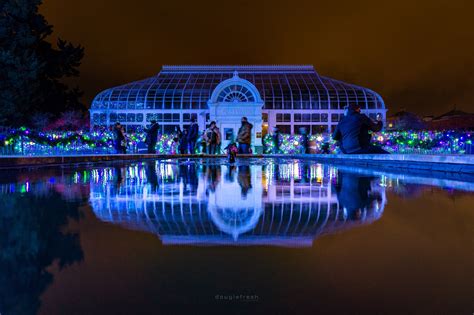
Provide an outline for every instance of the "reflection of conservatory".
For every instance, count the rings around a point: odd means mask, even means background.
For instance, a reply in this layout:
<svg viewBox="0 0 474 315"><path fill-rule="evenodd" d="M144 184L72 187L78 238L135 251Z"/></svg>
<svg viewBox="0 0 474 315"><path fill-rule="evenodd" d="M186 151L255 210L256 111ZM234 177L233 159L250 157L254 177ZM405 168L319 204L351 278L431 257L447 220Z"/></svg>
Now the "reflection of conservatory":
<svg viewBox="0 0 474 315"><path fill-rule="evenodd" d="M314 239L323 234L331 234L375 221L382 215L385 202L385 191L378 186L374 190L380 197L380 201L373 203L363 211L361 219L356 221L348 219L346 210L339 206L338 201L332 190L329 179L315 179L309 182L303 182L293 179L275 181L267 177L274 165L252 165L247 169L236 169L234 174L229 176L229 166L219 164L214 172L219 175L211 180L210 177L200 176L196 182L196 187L192 187L175 176L173 180L161 180L158 187L153 188L147 182L144 170L136 169L131 172L137 176L126 181L118 188L113 184L97 181L91 183L90 201L94 212L99 219L133 229L150 232L157 235L164 244L210 244L301 246L311 246ZM165 166L161 165L157 172L172 174L174 166ZM321 166L310 166L315 168L314 173L321 172Z"/></svg>
<svg viewBox="0 0 474 315"><path fill-rule="evenodd" d="M363 111L373 117L380 113L385 120L386 109L382 98L372 90L319 75L312 66L306 65L260 66L232 66L164 66L156 76L105 90L97 95L93 101L90 109L91 126L108 126L120 120L128 129L135 129L150 123L155 118L167 133L173 131L175 126L186 127L191 117L197 118L201 131L210 120L216 120L222 132L232 132L240 122L241 116L247 116L254 125L254 140L257 141L260 132L264 133L276 126L284 133L297 133L300 127L306 127L312 134L330 129L338 122L346 105L353 103L361 105Z"/></svg>

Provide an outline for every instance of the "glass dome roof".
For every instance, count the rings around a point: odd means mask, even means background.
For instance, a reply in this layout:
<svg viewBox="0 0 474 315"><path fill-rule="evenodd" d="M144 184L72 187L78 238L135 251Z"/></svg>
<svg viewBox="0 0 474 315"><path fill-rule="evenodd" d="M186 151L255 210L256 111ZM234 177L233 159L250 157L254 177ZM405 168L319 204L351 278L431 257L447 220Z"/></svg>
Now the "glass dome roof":
<svg viewBox="0 0 474 315"><path fill-rule="evenodd" d="M265 103L263 110L284 109L318 110L331 109L341 110L350 103L356 103L361 105L362 109L386 109L381 97L372 90L319 75L312 66L306 65L287 66L163 66L162 70L156 76L108 89L98 94L93 101L91 109L116 109L133 110L148 109L152 110L187 109L208 109L207 103L215 87L221 82L232 77L236 70L239 76L255 85ZM246 91L234 89L222 97L222 101L245 101L249 96Z"/></svg>

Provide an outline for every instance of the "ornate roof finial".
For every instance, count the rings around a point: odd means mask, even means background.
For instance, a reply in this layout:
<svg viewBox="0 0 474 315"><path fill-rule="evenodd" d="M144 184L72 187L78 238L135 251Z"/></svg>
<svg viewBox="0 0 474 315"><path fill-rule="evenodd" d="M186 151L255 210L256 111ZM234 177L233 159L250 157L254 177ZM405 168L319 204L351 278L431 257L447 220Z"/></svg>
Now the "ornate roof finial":
<svg viewBox="0 0 474 315"><path fill-rule="evenodd" d="M233 73L233 77L235 78L239 78L238 72L236 69Z"/></svg>

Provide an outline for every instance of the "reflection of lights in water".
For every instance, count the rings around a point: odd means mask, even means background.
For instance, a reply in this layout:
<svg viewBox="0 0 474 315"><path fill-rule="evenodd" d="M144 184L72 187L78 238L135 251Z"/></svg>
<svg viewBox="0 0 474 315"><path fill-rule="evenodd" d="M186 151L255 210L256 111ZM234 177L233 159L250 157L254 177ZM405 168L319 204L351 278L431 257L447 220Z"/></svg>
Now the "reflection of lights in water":
<svg viewBox="0 0 474 315"><path fill-rule="evenodd" d="M295 179L300 179L299 167L297 162L286 162L288 163L283 163L279 165L279 175L280 179L288 180Z"/></svg>
<svg viewBox="0 0 474 315"><path fill-rule="evenodd" d="M129 172L130 177L125 178L120 186L116 186L113 180L109 181L111 168L92 172L91 194L90 199L93 210L100 219L135 229L148 231L158 235L165 244L219 244L242 245L259 244L293 246L310 246L315 238L321 235L348 229L377 220L382 214L385 203L385 193L382 187L374 187L373 194L380 194L379 200L361 213L359 220L350 219L346 210L339 206L338 199L331 185L330 175L335 169L318 164L290 163L276 165L270 162L263 165L252 164L244 166L237 165L232 176L228 177L230 168L226 165L197 166L193 164L180 168L178 164L158 163L155 171L160 189L153 189L146 177L151 174L143 171L144 165L138 164L134 170Z"/></svg>
<svg viewBox="0 0 474 315"><path fill-rule="evenodd" d="M140 168L139 177L141 181L146 180L146 173L144 168L142 168L141 170Z"/></svg>
<svg viewBox="0 0 474 315"><path fill-rule="evenodd" d="M104 185L113 178L113 172L111 168L104 168L102 169L93 169L91 172L91 176L92 178L94 183L101 183Z"/></svg>
<svg viewBox="0 0 474 315"><path fill-rule="evenodd" d="M173 164L169 163L161 163L160 165L159 163L159 168L160 176L167 179L173 179L174 177Z"/></svg>
<svg viewBox="0 0 474 315"><path fill-rule="evenodd" d="M253 208L247 209L221 209L214 207L208 207L208 212L209 212L213 222L219 229L219 230L232 236L234 240L238 239L239 235L251 231L257 224L261 214L262 214L262 208L257 209Z"/></svg>
<svg viewBox="0 0 474 315"><path fill-rule="evenodd" d="M317 164L316 169L316 179L318 183L322 183L323 179L323 169L321 164Z"/></svg>
<svg viewBox="0 0 474 315"><path fill-rule="evenodd" d="M79 183L80 179L80 176L78 172L75 172L73 175L73 181L75 184Z"/></svg>
<svg viewBox="0 0 474 315"><path fill-rule="evenodd" d="M29 182L24 183L26 184L21 185L20 190L21 193L25 193L29 192Z"/></svg>
<svg viewBox="0 0 474 315"><path fill-rule="evenodd" d="M329 177L330 181L334 178L338 177L337 176L337 169L334 167L329 167Z"/></svg>
<svg viewBox="0 0 474 315"><path fill-rule="evenodd" d="M291 165L292 170L293 168L292 174L294 179L299 180L300 178L300 170L298 162L295 162L295 163Z"/></svg>
<svg viewBox="0 0 474 315"><path fill-rule="evenodd" d="M275 165L272 160L272 162L268 163L267 167L265 168L265 172L266 184L265 189L268 190L268 188L273 182L273 180L275 172Z"/></svg>
<svg viewBox="0 0 474 315"><path fill-rule="evenodd" d="M388 181L386 176L384 175L383 174L380 178L380 186L385 187L389 186L388 185Z"/></svg>

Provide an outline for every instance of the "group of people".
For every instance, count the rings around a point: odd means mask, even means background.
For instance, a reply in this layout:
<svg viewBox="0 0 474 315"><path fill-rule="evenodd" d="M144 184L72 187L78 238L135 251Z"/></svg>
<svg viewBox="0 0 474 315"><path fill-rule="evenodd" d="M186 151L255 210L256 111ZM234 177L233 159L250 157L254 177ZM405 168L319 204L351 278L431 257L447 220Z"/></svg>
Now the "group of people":
<svg viewBox="0 0 474 315"><path fill-rule="evenodd" d="M192 118L189 128L182 131L178 126L175 131L177 136L176 141L179 143L178 148L180 154L194 154L197 147L197 142L199 138L199 127L197 123L195 118ZM215 121L212 121L209 126L204 132L201 138L202 152L209 154L218 154L220 151L221 138L221 134L219 129Z"/></svg>
<svg viewBox="0 0 474 315"><path fill-rule="evenodd" d="M194 154L198 145L197 142L200 136L199 127L195 118L191 118L189 127L182 131L180 127L176 127L175 131L178 150L179 154ZM216 122L212 121L202 135L201 140L202 152L213 155L221 153L222 136ZM252 152L250 151L252 125L248 121L246 116L241 119L242 124L238 132L237 138L238 146L238 152L244 154ZM156 120L152 120L150 126L144 129L146 135L145 139L145 143L147 147L147 153L152 154L156 154L156 146L158 141L159 125ZM127 139L124 128L118 121L113 127L114 141L114 147L117 154L125 154L127 146Z"/></svg>
<svg viewBox="0 0 474 315"><path fill-rule="evenodd" d="M338 144L342 153L347 154L389 154L384 149L371 143L371 132L377 132L381 130L383 126L381 119L373 120L366 115L361 113L360 105L352 104L346 107L344 115L338 124L333 134L333 138ZM192 118L189 127L182 132L178 126L176 130L179 154L194 154L199 136L199 127L195 118ZM212 121L204 132L201 139L202 152L213 155L221 153L222 135L215 121ZM251 147L252 131L253 125L249 123L246 117L242 117L236 140L238 144L237 152L240 154L247 154L251 153ZM156 120L152 120L150 127L145 129L146 137L147 152L151 154L156 153L156 146L158 139L159 126ZM126 136L123 126L117 122L114 127L114 146L117 153L126 153ZM309 153L308 144L308 135L303 132L303 140L305 147L305 153ZM232 138L230 144L225 149L230 152L236 145ZM276 136L276 148L278 148L278 132L275 132Z"/></svg>

